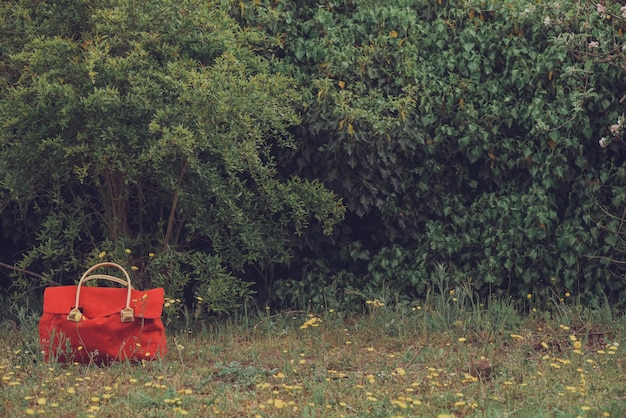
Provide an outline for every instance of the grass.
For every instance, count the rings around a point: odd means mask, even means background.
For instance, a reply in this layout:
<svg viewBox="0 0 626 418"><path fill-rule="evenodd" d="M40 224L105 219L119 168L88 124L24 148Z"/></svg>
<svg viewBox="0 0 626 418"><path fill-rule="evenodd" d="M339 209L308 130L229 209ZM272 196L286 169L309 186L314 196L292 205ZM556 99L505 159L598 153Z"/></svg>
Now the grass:
<svg viewBox="0 0 626 418"><path fill-rule="evenodd" d="M0 333L0 416L44 415L48 417L129 416L162 417L183 416L268 417L398 417L402 416L445 417L578 417L626 417L626 319L611 317L610 310L593 312L579 306L563 304L551 314L535 312L521 318L509 302L490 300L489 308L470 302L460 289L416 305L388 306L381 301L370 300L361 316L327 310L311 313L299 312L261 313L256 317L195 322L190 328L168 324L169 352L163 360L142 364L117 363L110 366L44 363L37 348L37 315L22 312L16 321L4 320Z"/></svg>

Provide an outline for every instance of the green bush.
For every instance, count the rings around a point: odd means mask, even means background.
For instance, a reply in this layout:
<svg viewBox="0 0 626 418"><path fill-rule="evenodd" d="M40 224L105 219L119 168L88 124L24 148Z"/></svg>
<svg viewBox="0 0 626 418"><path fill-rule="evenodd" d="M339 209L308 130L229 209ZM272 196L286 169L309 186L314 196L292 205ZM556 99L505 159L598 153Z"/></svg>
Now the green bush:
<svg viewBox="0 0 626 418"><path fill-rule="evenodd" d="M377 291L405 299L432 293L435 266L444 265L452 286L465 284L482 300L495 291L522 299L526 308L543 308L571 297L597 307L607 298L618 308L626 307L624 219L626 153L624 134L626 11L619 3L450 0L223 1L218 3L101 1L65 0L61 6L23 0L1 4L0 76L5 80L0 98L0 161L3 232L17 246L34 246L19 261L19 267L40 270L50 279L78 269L103 251L123 257L125 247L140 258L123 259L142 277L168 278L172 296L184 293L217 299L249 294L251 281L258 281L264 297L287 306L317 304L359 306ZM27 287L37 277L21 276ZM213 306L237 306L233 300Z"/></svg>
<svg viewBox="0 0 626 418"><path fill-rule="evenodd" d="M62 5L17 0L1 3L1 20L20 35L0 39L0 74L4 81L0 88L0 206L6 219L16 213L31 220L29 248L23 248L17 262L19 268L42 272L44 283L75 280L89 262L119 258L146 285L163 285L171 298L200 294L213 312L231 311L250 295L250 285L242 272L247 266L286 262L290 259L292 242L313 226L329 234L344 212L336 196L314 180L278 176L273 155L275 149L295 146L288 128L300 122L293 105L302 101L291 79L272 70L260 52L274 43L259 31L243 30L222 9L197 1L64 1ZM12 281L18 290L40 286L42 278L23 274Z"/></svg>
<svg viewBox="0 0 626 418"><path fill-rule="evenodd" d="M616 306L626 307L622 219L624 206L623 177L625 151L616 122L623 115L625 16L618 3L603 11L593 2L477 1L449 1L399 0L383 2L350 0L327 2L260 2L233 12L244 26L263 27L281 43L275 53L299 82L305 100L302 124L294 130L299 146L282 154L283 171L321 180L340 195L348 210L345 223L331 241L323 237L302 247L299 265L311 282L328 283L328 276L342 271L345 277L365 277L364 286L390 286L405 295L423 295L431 286L432 271L437 262L447 265L454 282L470 281L481 296L500 290L516 298L537 295L536 306L543 306L567 292L592 305L599 305L607 294ZM341 255L346 246L360 246L367 255L366 264Z"/></svg>

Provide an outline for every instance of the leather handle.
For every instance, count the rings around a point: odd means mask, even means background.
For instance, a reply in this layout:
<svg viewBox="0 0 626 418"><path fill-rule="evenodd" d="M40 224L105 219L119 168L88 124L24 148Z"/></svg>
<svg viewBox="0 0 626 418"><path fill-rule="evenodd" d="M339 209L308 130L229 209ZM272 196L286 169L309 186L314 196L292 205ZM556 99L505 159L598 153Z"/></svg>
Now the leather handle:
<svg viewBox="0 0 626 418"><path fill-rule="evenodd" d="M116 282L127 287L126 307L120 312L121 318L121 322L134 322L134 311L130 306L131 294L132 286L130 277L127 271L120 265L112 262L104 262L95 265L88 269L82 276L77 286L75 305L68 315L67 320L75 322L79 322L82 317L82 313L79 308L80 293L83 283L90 280L102 279ZM113 276L101 274L95 274L91 275L92 272L103 267L114 267L121 271L124 275L126 280Z"/></svg>

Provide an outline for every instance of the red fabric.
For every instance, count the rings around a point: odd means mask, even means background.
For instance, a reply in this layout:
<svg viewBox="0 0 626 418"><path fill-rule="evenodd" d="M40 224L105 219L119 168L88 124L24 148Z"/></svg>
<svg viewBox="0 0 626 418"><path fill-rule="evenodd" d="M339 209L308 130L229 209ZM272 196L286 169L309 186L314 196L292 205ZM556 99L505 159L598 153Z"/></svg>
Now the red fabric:
<svg viewBox="0 0 626 418"><path fill-rule="evenodd" d="M79 307L83 314L79 322L74 322L67 319L69 313L75 304L77 286L60 286L45 289L44 294L43 313L39 323L40 344L46 360L56 360L61 362L98 363L106 363L117 360L151 360L164 356L166 352L166 340L164 327L161 316L164 299L164 290L160 288L143 291L132 289L130 306L134 311L134 322L121 322L120 311L126 307L127 288L81 287Z"/></svg>

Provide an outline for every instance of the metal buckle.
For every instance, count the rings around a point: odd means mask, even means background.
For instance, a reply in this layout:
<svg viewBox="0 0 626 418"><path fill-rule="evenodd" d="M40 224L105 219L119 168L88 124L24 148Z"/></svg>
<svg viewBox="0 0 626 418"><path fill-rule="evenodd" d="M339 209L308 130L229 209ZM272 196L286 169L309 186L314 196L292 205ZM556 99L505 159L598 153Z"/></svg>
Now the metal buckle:
<svg viewBox="0 0 626 418"><path fill-rule="evenodd" d="M121 310L121 322L125 323L134 321L134 309L128 307Z"/></svg>
<svg viewBox="0 0 626 418"><path fill-rule="evenodd" d="M79 322L81 319L83 314L79 308L72 308L70 312L67 317L67 320L70 321L75 322Z"/></svg>

